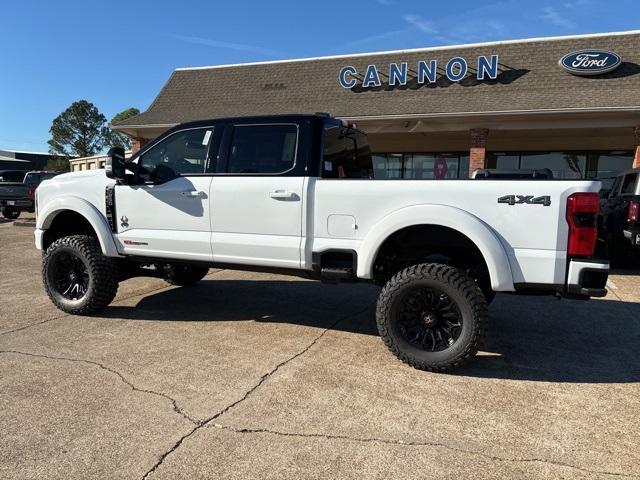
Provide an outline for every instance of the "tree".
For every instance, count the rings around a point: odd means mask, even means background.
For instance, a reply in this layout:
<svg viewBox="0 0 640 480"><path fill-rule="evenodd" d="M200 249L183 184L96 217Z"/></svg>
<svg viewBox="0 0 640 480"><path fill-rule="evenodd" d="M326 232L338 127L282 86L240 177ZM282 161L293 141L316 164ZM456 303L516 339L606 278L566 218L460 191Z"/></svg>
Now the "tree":
<svg viewBox="0 0 640 480"><path fill-rule="evenodd" d="M111 130L109 140L109 145L112 146L122 147L126 150L131 150L131 138L124 134L116 131ZM114 124L139 114L140 113L139 109L132 107L120 112L113 117L110 122L110 126Z"/></svg>
<svg viewBox="0 0 640 480"><path fill-rule="evenodd" d="M70 166L68 158L62 157L51 157L43 168L48 171L59 171L57 172L65 171L70 171Z"/></svg>
<svg viewBox="0 0 640 480"><path fill-rule="evenodd" d="M106 146L109 133L106 123L106 119L93 104L85 100L80 100L71 104L66 110L53 120L50 130L52 138L48 141L50 153L64 157L85 157L97 154Z"/></svg>

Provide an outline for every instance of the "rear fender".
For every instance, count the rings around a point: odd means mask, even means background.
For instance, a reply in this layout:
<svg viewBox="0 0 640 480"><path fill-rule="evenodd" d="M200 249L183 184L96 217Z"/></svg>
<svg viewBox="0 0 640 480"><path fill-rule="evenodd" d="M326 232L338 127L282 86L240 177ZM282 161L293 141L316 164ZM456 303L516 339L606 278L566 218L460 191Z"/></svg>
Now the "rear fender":
<svg viewBox="0 0 640 480"><path fill-rule="evenodd" d="M450 228L467 236L478 248L482 254L487 265L491 281L492 289L496 291L514 291L513 278L507 254L499 239L490 227L475 216L463 210L454 207L442 205L417 205L403 208L389 214L372 227L363 241L358 253L359 257L357 277L369 279L373 278L373 268L376 257L381 246L390 235L404 228L419 225L436 225Z"/></svg>

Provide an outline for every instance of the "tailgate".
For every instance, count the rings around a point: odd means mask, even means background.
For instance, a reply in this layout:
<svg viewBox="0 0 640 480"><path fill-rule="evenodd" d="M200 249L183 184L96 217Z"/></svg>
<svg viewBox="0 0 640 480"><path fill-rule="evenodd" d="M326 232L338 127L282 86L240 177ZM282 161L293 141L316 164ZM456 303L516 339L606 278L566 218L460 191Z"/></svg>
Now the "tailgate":
<svg viewBox="0 0 640 480"><path fill-rule="evenodd" d="M0 184L0 200L19 199L27 199L29 198L27 193L29 188L29 186L23 183L11 182L4 182Z"/></svg>

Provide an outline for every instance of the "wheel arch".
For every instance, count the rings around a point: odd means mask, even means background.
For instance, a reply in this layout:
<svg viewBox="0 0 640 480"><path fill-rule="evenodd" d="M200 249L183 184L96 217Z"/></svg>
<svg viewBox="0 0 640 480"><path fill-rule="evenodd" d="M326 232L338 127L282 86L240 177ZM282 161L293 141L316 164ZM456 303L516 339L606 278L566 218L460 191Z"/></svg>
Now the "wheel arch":
<svg viewBox="0 0 640 480"><path fill-rule="evenodd" d="M71 196L62 196L54 199L45 206L38 214L35 233L36 237L36 244L45 250L47 243L47 232L56 226L56 221L60 221L66 215L77 215L83 219L91 228L99 242L103 254L107 256L114 257L119 256L118 250L108 223L100 211L94 205L83 199ZM86 230L83 225L79 224L76 231L70 231L70 233L78 233Z"/></svg>
<svg viewBox="0 0 640 480"><path fill-rule="evenodd" d="M410 227L431 226L448 228L466 237L480 252L484 260L490 277L492 289L496 291L514 291L513 278L508 257L502 244L490 227L475 216L463 210L454 207L442 205L415 205L398 210L388 215L373 226L363 241L359 250L358 277L370 279L374 277L374 265L383 245L393 234Z"/></svg>

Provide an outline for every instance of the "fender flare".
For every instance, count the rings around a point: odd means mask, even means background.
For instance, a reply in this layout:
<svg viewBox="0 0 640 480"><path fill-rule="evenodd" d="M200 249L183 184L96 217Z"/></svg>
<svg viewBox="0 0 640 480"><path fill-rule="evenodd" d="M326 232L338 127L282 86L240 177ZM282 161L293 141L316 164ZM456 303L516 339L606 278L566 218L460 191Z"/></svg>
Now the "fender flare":
<svg viewBox="0 0 640 480"><path fill-rule="evenodd" d="M46 206L39 211L37 216L36 235L40 232L44 233L50 226L57 215L64 211L72 211L83 216L89 222L96 233L103 253L106 256L115 257L120 256L110 228L103 214L93 205L87 201L81 198L69 195L59 196L46 203Z"/></svg>
<svg viewBox="0 0 640 480"><path fill-rule="evenodd" d="M395 232L407 227L421 225L431 225L451 228L468 237L478 248L483 256L488 268L492 288L497 291L514 291L513 277L508 256L501 242L491 228L476 216L455 207L436 204L407 206L389 214L373 226L364 239L358 253L359 257L357 277L369 279L373 277L373 266L379 250L386 239Z"/></svg>

